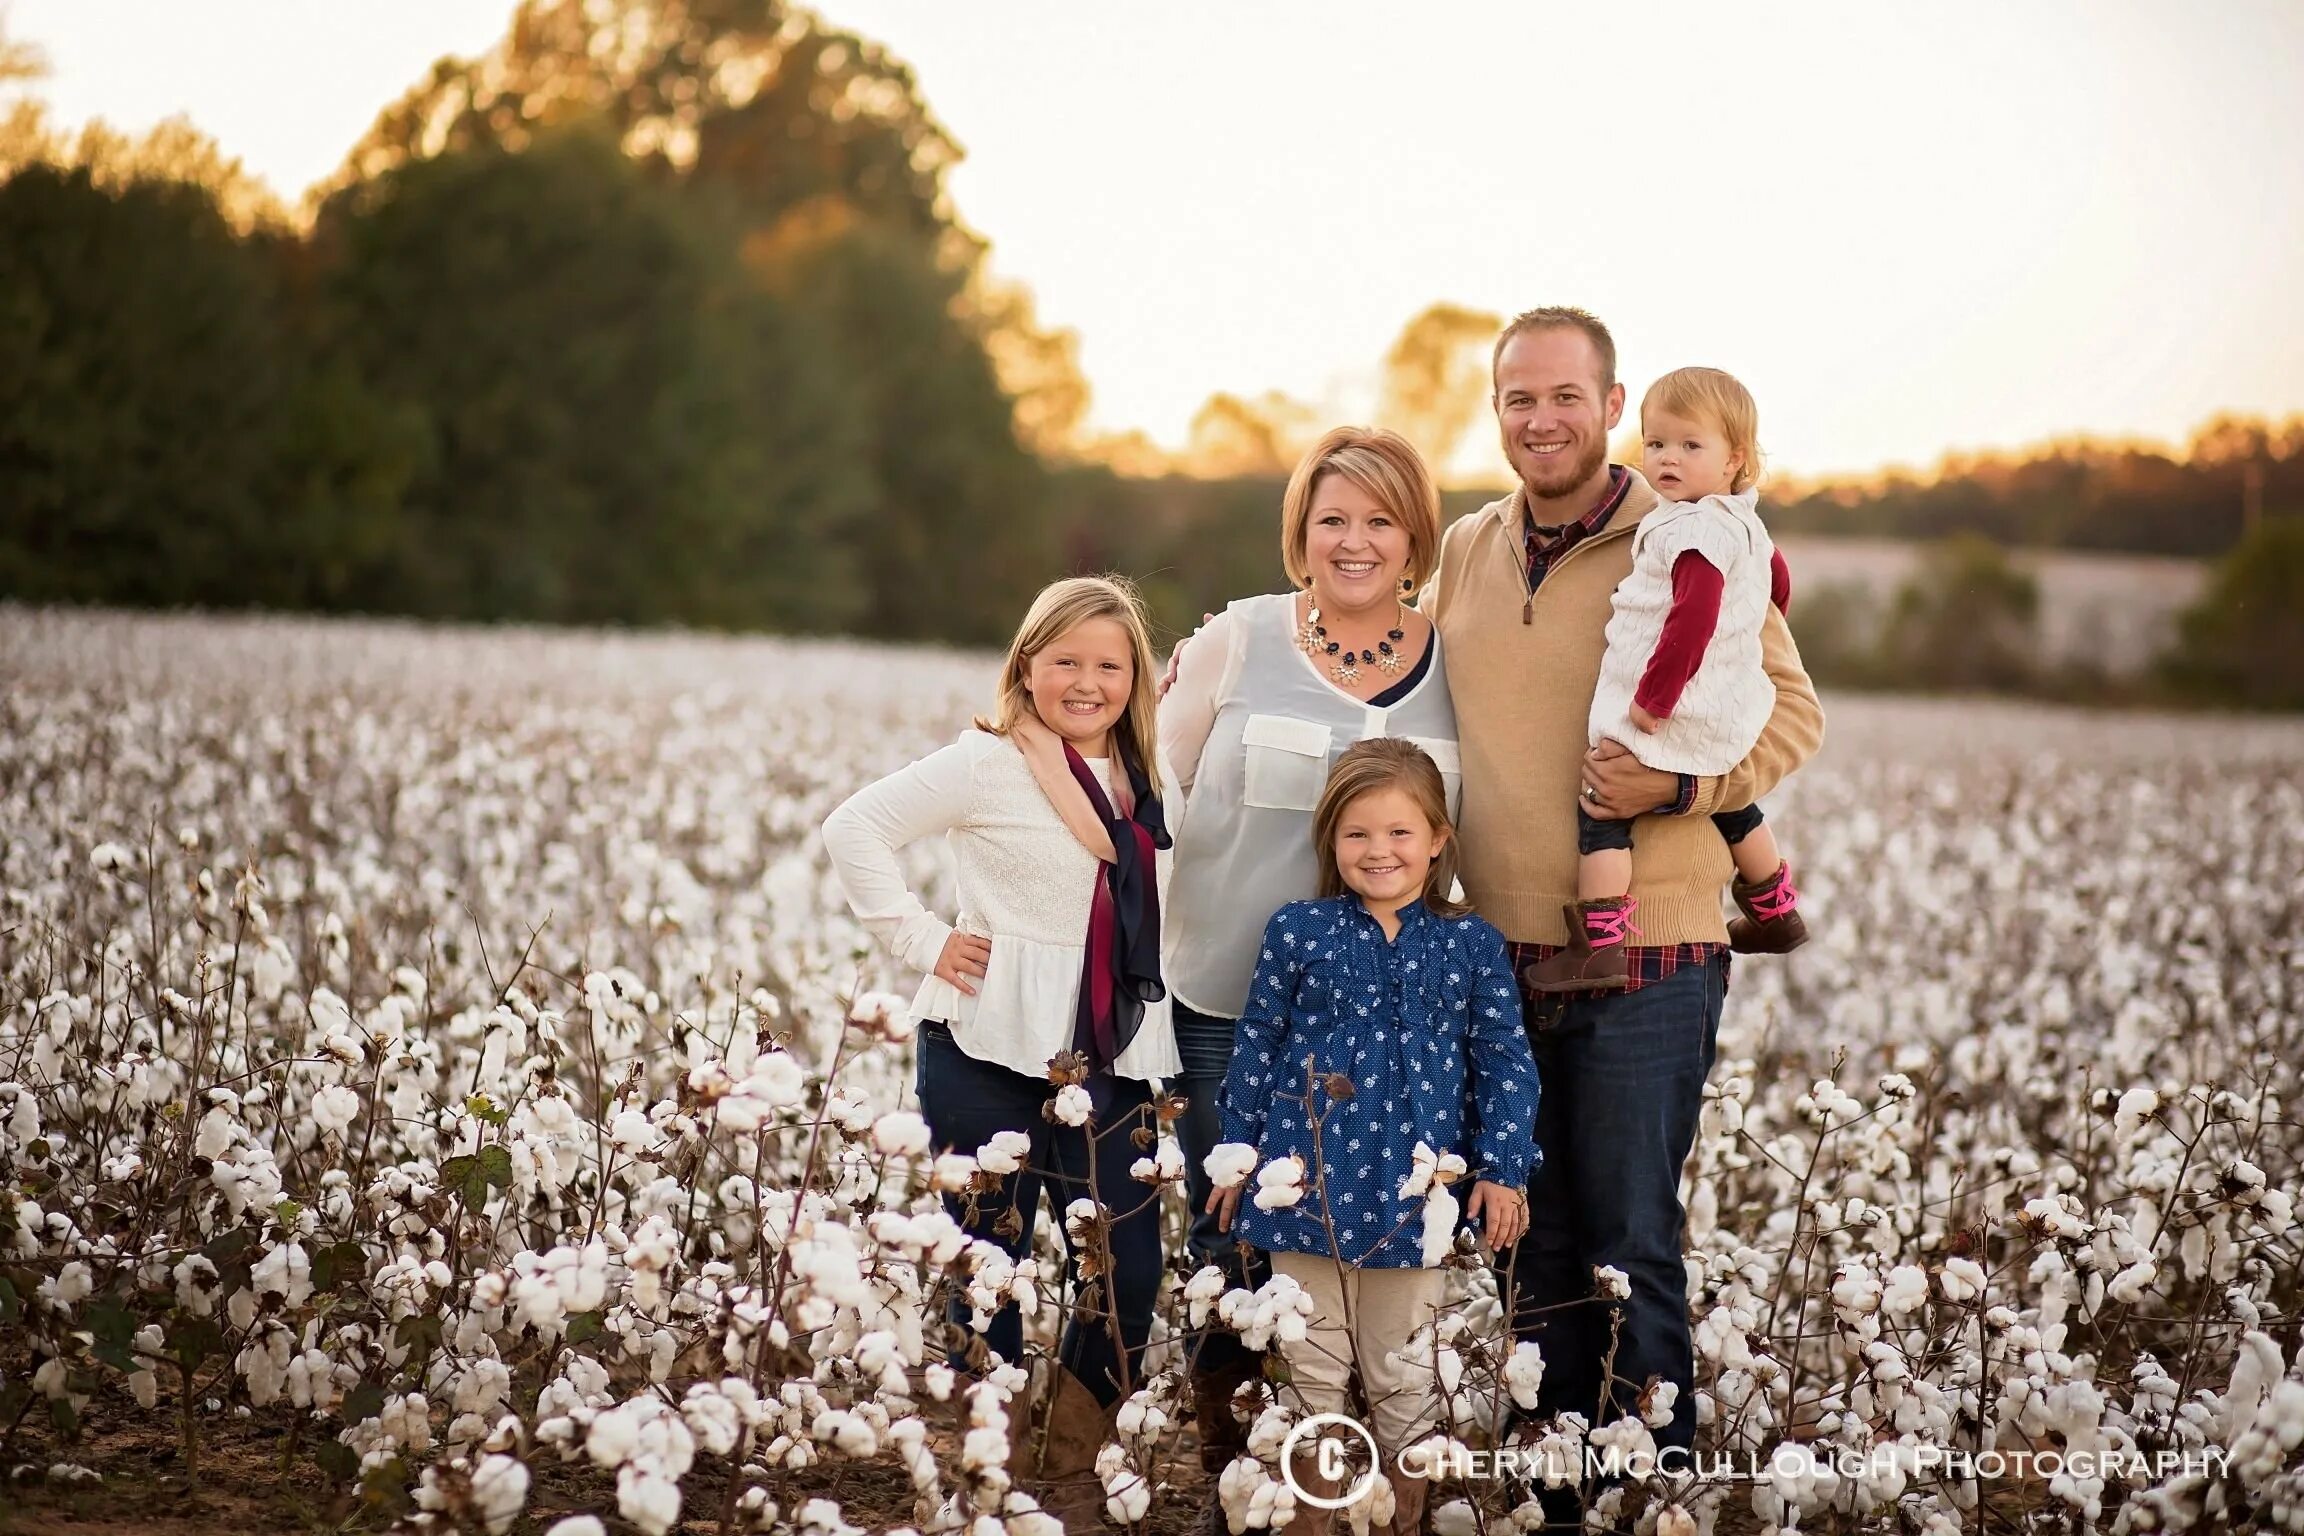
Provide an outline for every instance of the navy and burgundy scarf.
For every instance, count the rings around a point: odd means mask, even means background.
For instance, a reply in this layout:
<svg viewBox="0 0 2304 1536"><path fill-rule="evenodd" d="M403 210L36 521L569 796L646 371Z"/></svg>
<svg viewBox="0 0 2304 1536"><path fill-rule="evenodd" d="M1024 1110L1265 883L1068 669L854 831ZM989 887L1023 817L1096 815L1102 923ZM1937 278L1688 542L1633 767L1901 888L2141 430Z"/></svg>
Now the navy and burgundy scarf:
<svg viewBox="0 0 2304 1536"><path fill-rule="evenodd" d="M1130 806L1125 814L1116 811L1099 780L1068 741L1063 748L1066 765L1110 836L1116 858L1100 865L1093 895L1073 1035L1073 1048L1085 1055L1092 1074L1107 1074L1141 1026L1146 1006L1166 996L1160 973L1160 916L1155 853L1171 846L1160 801L1131 753L1114 749L1127 774Z"/></svg>

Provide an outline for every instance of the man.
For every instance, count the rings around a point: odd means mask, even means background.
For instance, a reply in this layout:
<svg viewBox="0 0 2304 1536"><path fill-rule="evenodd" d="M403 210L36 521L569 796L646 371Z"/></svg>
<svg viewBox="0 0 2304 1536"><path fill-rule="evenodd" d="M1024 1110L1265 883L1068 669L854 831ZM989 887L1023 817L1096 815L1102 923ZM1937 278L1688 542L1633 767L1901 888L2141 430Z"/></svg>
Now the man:
<svg viewBox="0 0 2304 1536"><path fill-rule="evenodd" d="M1823 716L1782 616L1771 609L1763 634L1763 662L1776 690L1775 709L1759 741L1735 771L1708 779L1649 770L1613 741L1586 752L1587 723L1615 587L1631 570L1632 530L1660 500L1637 471L1607 463L1607 441L1625 406L1611 335L1595 317L1575 308L1544 308L1518 315L1501 334L1493 360L1493 405L1520 489L1450 527L1421 607L1441 632L1458 722L1463 775L1462 882L1477 911L1503 931L1521 974L1571 940L1563 911L1577 899L1576 802L1602 819L1638 818L1634 884L1639 928L1620 991L1522 995L1542 1083L1536 1136L1545 1158L1529 1185L1529 1231L1498 1263L1520 1336L1539 1338L1546 1360L1539 1415L1576 1410L1598 1425L1631 1410L1651 1379L1675 1384L1679 1394L1658 1445L1689 1447L1694 1430L1693 1355L1685 1288L1679 1179L1694 1136L1729 972L1720 897L1734 864L1708 813L1750 805L1817 750ZM1594 1296L1594 1268L1605 1264L1627 1276L1610 1381L1604 1382L1612 1303Z"/></svg>

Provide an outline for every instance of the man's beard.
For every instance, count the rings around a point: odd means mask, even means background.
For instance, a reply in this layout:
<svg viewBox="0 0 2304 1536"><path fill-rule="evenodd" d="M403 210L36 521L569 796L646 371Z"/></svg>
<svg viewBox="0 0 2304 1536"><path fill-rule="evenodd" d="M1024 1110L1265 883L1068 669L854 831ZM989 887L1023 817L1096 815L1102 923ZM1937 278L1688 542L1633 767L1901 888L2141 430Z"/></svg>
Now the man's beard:
<svg viewBox="0 0 2304 1536"><path fill-rule="evenodd" d="M1594 477L1607 461L1608 447L1604 436L1594 436L1573 458L1566 469L1540 483L1530 480L1526 470L1521 471L1523 485L1531 496L1551 498L1571 492ZM1550 469L1558 459L1540 461L1527 454L1511 455L1507 456L1538 469Z"/></svg>

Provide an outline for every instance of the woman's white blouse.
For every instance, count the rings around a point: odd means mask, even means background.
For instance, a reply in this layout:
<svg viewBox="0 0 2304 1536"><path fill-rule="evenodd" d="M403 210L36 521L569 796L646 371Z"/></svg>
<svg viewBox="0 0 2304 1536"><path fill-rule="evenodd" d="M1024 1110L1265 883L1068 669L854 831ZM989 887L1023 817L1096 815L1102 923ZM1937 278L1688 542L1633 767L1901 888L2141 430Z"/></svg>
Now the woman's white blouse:
<svg viewBox="0 0 2304 1536"><path fill-rule="evenodd" d="M1311 840L1311 817L1335 760L1355 741L1388 736L1411 739L1432 757L1441 772L1451 816L1460 809L1460 769L1455 720L1435 631L1428 671L1406 698L1388 707L1375 706L1339 690L1296 644L1295 596L1283 593L1237 600L1188 643L1159 716L1163 756L1182 771L1178 798L1189 805L1176 830L1174 900L1163 909L1163 972L1173 997L1201 1014L1237 1019L1246 1004L1265 926L1280 906L1313 896L1318 866Z"/></svg>
<svg viewBox="0 0 2304 1536"><path fill-rule="evenodd" d="M1044 1077L1049 1058L1071 1046L1089 915L1099 863L1063 824L1012 741L972 729L949 746L853 794L826 819L821 835L844 891L858 918L904 963L927 973L911 1005L917 1019L947 1021L966 1054L1035 1077ZM904 844L944 832L956 864L959 911L950 925L927 908L905 882L896 854ZM1140 1029L1114 1065L1118 1075L1145 1080L1174 1074L1179 1068L1168 1004L1148 1003ZM947 939L955 929L990 938L990 960L973 997L932 974ZM1115 768L1110 759L1089 759L1089 766L1111 791ZM1164 896L1169 855L1161 853L1158 872Z"/></svg>

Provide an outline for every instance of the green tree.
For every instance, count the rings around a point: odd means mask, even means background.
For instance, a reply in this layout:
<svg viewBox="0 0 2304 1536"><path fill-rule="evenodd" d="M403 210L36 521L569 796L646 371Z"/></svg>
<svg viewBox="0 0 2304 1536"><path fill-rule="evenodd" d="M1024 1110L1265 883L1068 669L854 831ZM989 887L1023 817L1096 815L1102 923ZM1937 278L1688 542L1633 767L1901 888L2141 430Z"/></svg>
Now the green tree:
<svg viewBox="0 0 2304 1536"><path fill-rule="evenodd" d="M843 360L861 396L866 460L874 474L873 510L840 547L870 593L861 622L873 636L995 642L1008 636L1034 590L1063 570L1046 518L1047 476L1012 434L1012 407L978 338L950 318L963 280L907 239L865 224L782 258L774 290L810 306L838 338L830 356Z"/></svg>
<svg viewBox="0 0 2304 1536"><path fill-rule="evenodd" d="M1930 547L1917 574L1900 587L1880 643L1883 678L1891 687L2019 692L2037 678L2039 592L2033 577L2013 565L1999 545L1975 535L1962 535Z"/></svg>
<svg viewBox="0 0 2304 1536"><path fill-rule="evenodd" d="M1883 605L1869 586L1859 581L1829 581L1800 593L1788 616L1806 671L1819 683L1856 687L1874 686L1882 681L1880 655Z"/></svg>
<svg viewBox="0 0 2304 1536"><path fill-rule="evenodd" d="M31 165L0 185L0 592L28 599L167 604L290 603L302 600L299 575L275 544L285 513L266 499L279 453L278 411L293 370L272 271L261 253L236 237L207 190L187 184L136 179L116 188L98 185L90 170Z"/></svg>
<svg viewBox="0 0 2304 1536"><path fill-rule="evenodd" d="M424 613L579 621L694 621L820 628L855 616L835 583L821 591L808 578L807 543L866 510L863 485L836 467L855 442L852 399L836 368L811 368L808 325L746 279L727 242L678 194L599 136L574 129L545 136L520 155L485 147L408 164L340 195L323 209L318 229L326 356L343 360L383 398L422 417L428 447L406 490L398 542L377 581L393 606Z"/></svg>
<svg viewBox="0 0 2304 1536"><path fill-rule="evenodd" d="M910 72L876 46L772 0L527 0L503 42L482 61L442 60L428 80L385 112L347 164L348 197L362 196L360 178L407 179L426 158L529 154L572 125L597 126L635 170L620 186L661 188L680 199L691 224L736 250L766 308L715 282L716 340L751 335L755 343L712 371L743 376L719 402L775 426L753 449L761 475L787 474L807 487L783 520L728 520L726 496L692 489L682 527L687 548L779 549L779 568L797 579L773 621L814 627L853 623L888 636L998 639L1050 560L1041 541L1046 476L1018 443L1017 401L1004 389L987 350L1031 363L1031 430L1041 438L1067 431L1084 400L1061 375L1062 340L1040 334L1028 310L975 283L983 247L951 217L941 180L959 153L922 101ZM734 461L725 456L699 464L707 483Z"/></svg>
<svg viewBox="0 0 2304 1536"><path fill-rule="evenodd" d="M2165 668L2171 682L2199 701L2284 710L2304 709L2304 517L2275 517L2262 523L2218 564L2200 601L2180 618L2178 643Z"/></svg>

